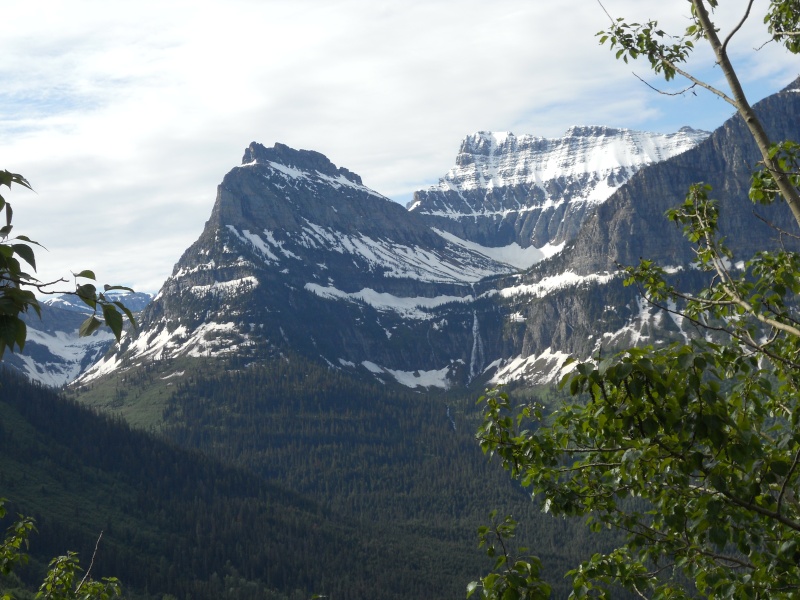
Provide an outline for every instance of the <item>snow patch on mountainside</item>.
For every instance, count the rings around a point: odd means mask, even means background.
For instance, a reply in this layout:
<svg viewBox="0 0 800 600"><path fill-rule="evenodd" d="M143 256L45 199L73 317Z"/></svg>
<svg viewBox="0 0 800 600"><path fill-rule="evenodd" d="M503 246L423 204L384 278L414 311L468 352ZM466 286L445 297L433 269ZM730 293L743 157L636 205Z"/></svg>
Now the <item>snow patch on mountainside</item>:
<svg viewBox="0 0 800 600"><path fill-rule="evenodd" d="M424 311L452 302L469 302L474 300L473 296L460 297L454 296L439 296L431 298L425 297L400 297L385 293L380 293L367 287L358 292L348 293L329 286L325 287L312 283L306 283L305 289L323 298L336 299L366 303L379 311L392 311L404 318L422 320L431 318L432 316Z"/></svg>
<svg viewBox="0 0 800 600"><path fill-rule="evenodd" d="M486 369L497 368L497 370L489 382L494 385L503 385L516 381L524 381L530 384L542 384L555 383L572 368L571 364L564 370L564 363L571 355L549 348L539 354L525 357L521 356L505 361L496 361Z"/></svg>
<svg viewBox="0 0 800 600"><path fill-rule="evenodd" d="M200 264L190 268L185 268L181 267L172 277L172 279L178 279L197 272L213 270L217 267L216 263L213 259L208 263ZM161 296L161 292L155 296L154 300L160 299Z"/></svg>
<svg viewBox="0 0 800 600"><path fill-rule="evenodd" d="M547 244L541 248L529 247L523 248L515 242L509 245L498 247L487 247L458 237L450 233L434 228L433 231L450 242L472 251L477 252L495 261L507 264L522 270L529 268L538 262L556 254L562 250L565 243L555 245Z"/></svg>
<svg viewBox="0 0 800 600"><path fill-rule="evenodd" d="M382 367L370 361L363 361L361 364L370 372L377 375L385 374L389 374L400 384L410 388L422 387L425 388L434 387L447 390L450 386L448 379L450 368L446 367L438 370L418 371L411 372L407 371L395 370Z"/></svg>
<svg viewBox="0 0 800 600"><path fill-rule="evenodd" d="M307 221L297 242L310 249L321 249L351 255L365 262L369 271L382 270L385 277L416 280L435 283L473 283L485 277L514 270L462 245L453 243L443 251L435 250L428 250L415 246L410 246L386 240L375 239L363 234L348 234Z"/></svg>
<svg viewBox="0 0 800 600"><path fill-rule="evenodd" d="M247 228L240 232L232 225L226 225L227 229L233 233L237 238L243 242L248 243L261 253L267 262L272 262L276 263L280 262L280 258L273 253L273 249L282 254L286 257L301 260L301 258L284 247L284 242L275 239L274 232L265 229L262 233L264 237L256 233L252 233Z"/></svg>
<svg viewBox="0 0 800 600"><path fill-rule="evenodd" d="M216 281L210 285L197 285L190 288L191 293L198 296L204 296L209 294L213 294L223 296L231 296L229 295L244 293L255 288L259 285L258 279L252 276L248 276L243 278L221 282Z"/></svg>
<svg viewBox="0 0 800 600"><path fill-rule="evenodd" d="M566 271L557 275L546 277L536 283L530 284L524 284L487 292L487 295L499 294L506 298L523 295L531 295L535 297L542 297L554 291L562 289L576 287L585 284L603 284L607 283L619 275L612 273L607 273L593 274L582 276L570 271Z"/></svg>
<svg viewBox="0 0 800 600"><path fill-rule="evenodd" d="M232 225L226 225L227 229L231 231L235 236L243 242L252 246L261 253L267 262L279 262L279 258L275 255L267 245L257 234L253 234L248 230L244 229L241 233Z"/></svg>
<svg viewBox="0 0 800 600"><path fill-rule="evenodd" d="M668 319L679 329L684 340L689 340L683 329L683 319L678 316L672 317L665 311L652 305L644 297L639 297L637 301L637 311L625 326L614 332L606 332L602 334L602 338L598 342L598 346L618 346L631 347L646 344L660 344L665 342L664 333L665 321Z"/></svg>
<svg viewBox="0 0 800 600"><path fill-rule="evenodd" d="M382 199L387 199L383 195L363 185L360 185L340 174L335 177L322 173L316 170L303 170L276 162L266 160L264 161L254 160L237 167L240 168L246 168L261 164L265 165L280 175L286 180L304 180L311 183L320 183L337 189L345 187L364 192Z"/></svg>
<svg viewBox="0 0 800 600"><path fill-rule="evenodd" d="M49 386L59 387L75 379L80 373L83 361L105 349L108 342L114 339L113 333L105 329L98 330L92 337L79 337L77 330L71 333L63 331L45 332L29 327L25 353L16 353L16 357L22 364L18 367L32 379ZM37 360L30 355L37 345L44 347L49 355L56 360Z"/></svg>
<svg viewBox="0 0 800 600"><path fill-rule="evenodd" d="M196 358L205 357L213 357L234 354L242 344L230 343L230 335L237 333L236 325L232 322L226 323L202 323L173 355L180 354L185 351L188 355ZM248 335L240 334L241 338L246 341Z"/></svg>
<svg viewBox="0 0 800 600"><path fill-rule="evenodd" d="M184 324L171 331L163 324L148 331L140 333L133 341L123 339L124 356L136 364L143 359L156 360L186 356L201 358L215 357L235 354L247 340L249 336L238 331L234 322L224 323L208 322L201 324L190 332ZM123 352L114 352L105 356L76 381L80 384L86 384L115 370L121 365Z"/></svg>

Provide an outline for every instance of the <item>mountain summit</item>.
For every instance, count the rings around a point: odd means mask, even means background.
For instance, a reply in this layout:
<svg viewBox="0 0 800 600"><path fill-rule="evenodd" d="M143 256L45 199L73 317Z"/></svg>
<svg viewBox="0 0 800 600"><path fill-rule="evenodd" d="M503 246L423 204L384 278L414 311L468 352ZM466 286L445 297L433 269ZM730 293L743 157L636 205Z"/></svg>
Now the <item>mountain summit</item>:
<svg viewBox="0 0 800 600"><path fill-rule="evenodd" d="M320 153L292 149L277 143L272 149L253 143L245 153L243 164L229 172L220 184L212 214L199 239L184 254L143 318L140 333L103 359L79 380L83 384L113 371L154 361L234 356L251 361L298 353L340 368L377 372L386 365L397 371L416 372L422 364L415 350L409 352L408 341L418 335L430 338L434 356L447 356L460 339L438 350L428 331L432 311L443 304L467 302L474 297L473 285L485 278L515 272L517 267L430 228L422 218L363 185L358 175L337 167ZM436 384L443 385L449 366L434 368ZM410 380L429 381L426 375L410 375Z"/></svg>
<svg viewBox="0 0 800 600"><path fill-rule="evenodd" d="M455 164L436 186L416 192L409 206L410 211L423 215L436 226L457 236L488 246L498 246L516 243L523 247L533 246L538 248L560 244L574 237L588 212L607 199L639 169L682 153L708 137L709 133L685 127L675 134L662 134L604 127L571 127L562 138L552 139L508 133L479 132L463 139Z"/></svg>

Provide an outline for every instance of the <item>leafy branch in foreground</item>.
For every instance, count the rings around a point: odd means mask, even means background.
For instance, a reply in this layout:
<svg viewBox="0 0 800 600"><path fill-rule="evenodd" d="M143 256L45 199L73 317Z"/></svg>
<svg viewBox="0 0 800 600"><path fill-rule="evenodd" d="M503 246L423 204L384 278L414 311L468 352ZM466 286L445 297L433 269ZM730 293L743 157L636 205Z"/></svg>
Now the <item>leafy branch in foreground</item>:
<svg viewBox="0 0 800 600"><path fill-rule="evenodd" d="M95 581L90 578L91 565L82 579L76 583L80 567L76 554L69 551L66 555L57 557L50 562L47 572L36 596L37 599L48 600L106 600L121 597L121 590L118 580L114 578L104 578L100 581ZM15 566L27 562L27 555L23 552L28 546L28 537L35 529L33 521L29 518L21 516L7 530L5 539L0 542L0 575L6 576L12 572ZM0 519L6 515L5 500L0 497ZM12 600L11 595L0 596L0 600Z"/></svg>
<svg viewBox="0 0 800 600"><path fill-rule="evenodd" d="M108 295L110 291L134 291L129 287L105 285L100 293L93 282L96 278L92 271L84 270L74 275L75 283L74 290L60 291L53 289L56 284L67 283L65 279L48 282L42 282L25 270L24 263L36 272L36 262L33 247L42 245L23 235L11 236L13 211L11 205L0 194L0 214L5 213L5 224L0 229L0 359L7 347L12 353L15 347L23 351L27 335L27 327L21 316L31 310L40 316L41 308L35 294L70 294L76 296L93 311L80 328L79 333L83 336L90 335L104 323L109 327L119 342L123 329L123 313L135 328L136 324L131 311L121 302ZM13 183L32 190L30 183L20 175L4 170L0 172L0 185L10 187ZM98 318L98 307L102 313L103 321ZM84 284L78 280L90 280Z"/></svg>
<svg viewBox="0 0 800 600"><path fill-rule="evenodd" d="M515 413L504 393L494 389L487 394L485 420L478 434L483 451L498 455L511 474L543 499L546 511L562 516L587 516L592 529L599 531L610 526L627 533L626 545L607 555L596 555L572 572L575 597L604 596L612 583L659 598L692 596L679 581L691 581L702 595L790 598L800 590L800 505L797 500L800 448L797 378L776 378L772 369L762 367L758 358L735 347L700 341L658 349L633 349L597 364L581 363L567 382L573 396L589 395L589 401L564 405L545 419L539 406L526 406Z"/></svg>
<svg viewBox="0 0 800 600"><path fill-rule="evenodd" d="M104 323L109 327L118 341L123 333L123 313L135 327L135 320L130 310L122 303L108 296L109 291L133 291L123 286L104 286L103 292L99 292L93 282L96 275L87 269L74 275L76 287L71 291L57 291L52 287L67 280L62 279L46 283L27 272L25 265L36 271L36 262L33 246L43 247L23 234L11 237L13 212L11 204L0 194L0 215L5 213L5 223L0 229L0 360L7 348L13 352L15 347L22 351L27 337L27 327L21 316L31 310L41 317L41 308L35 294L73 294L94 311L80 327L79 335L89 335ZM99 582L89 579L89 570L77 584L76 578L80 570L76 555L70 552L52 560L36 598L47 600L107 600L121 596L119 584L115 578L106 578ZM16 566L27 561L28 536L36 529L31 518L20 517L8 530L6 536L0 543L0 575L9 575ZM12 183L32 190L30 183L20 175L4 170L0 172L0 184L11 188ZM0 519L6 515L5 501L0 497ZM4 594L0 600L11 600L11 595ZM97 316L98 307L103 314L103 322ZM89 280L86 284L78 280Z"/></svg>
<svg viewBox="0 0 800 600"><path fill-rule="evenodd" d="M669 283L665 272L651 261L643 259L638 266L624 268L626 285L636 284L652 304L688 319L708 335L722 333L751 352L764 356L786 368L800 369L800 319L794 299L800 292L800 254L782 249L758 252L748 261L736 261L733 252L717 233L718 204L708 198L709 186L695 183L691 188L683 205L667 212L668 219L684 226L684 234L694 245L694 268L710 275L707 285L696 294L680 290Z"/></svg>
<svg viewBox="0 0 800 600"><path fill-rule="evenodd" d="M730 104L743 119L759 149L765 174L776 191L773 197L780 196L789 206L796 221L800 226L800 198L795 179L783 168L777 156L784 146L773 146L747 98L730 58L728 50L729 44L751 14L755 0L747 0L741 21L721 40L718 29L712 19L713 12L718 6L718 0L691 0L690 24L682 35L672 35L659 28L657 21L650 21L645 24L627 23L624 18L611 19L612 23L609 29L598 33L601 44L608 44L624 62L646 57L652 71L669 81L678 75L718 96ZM789 52L800 53L800 41L797 30L800 19L800 2L796 0L772 0L763 19L772 41L782 44ZM700 79L684 68L697 42L705 40L714 53L715 63L721 68L730 89L726 92Z"/></svg>
<svg viewBox="0 0 800 600"><path fill-rule="evenodd" d="M800 290L800 254L782 249L757 252L750 260L737 263L734 253L717 234L718 204L708 198L709 188L699 183L691 188L683 205L668 212L668 217L682 226L695 254L694 267L709 279L697 294L674 288L664 270L647 260L627 270L626 284L637 284L648 301L694 322L702 336L663 348L634 348L601 361L581 363L561 382L576 400L547 414L540 405L512 407L506 394L492 389L481 401L487 405L478 437L484 452L499 456L506 470L544 500L544 509L559 516L584 516L595 531L611 527L626 533L626 543L612 553L594 555L571 572L574 597L608 597L613 586L621 586L644 598L688 598L698 592L705 597L794 598L800 591L800 317L796 300Z"/></svg>
<svg viewBox="0 0 800 600"><path fill-rule="evenodd" d="M695 255L691 267L707 277L700 291L678 289L664 270L648 259L625 269L627 285L636 284L648 301L695 324L697 337L662 348L632 348L609 358L576 364L562 382L574 399L547 415L537 403L515 408L502 390L489 390L481 400L486 408L477 436L484 453L498 456L510 474L542 499L545 511L564 517L583 517L594 531L613 528L625 534L625 543L609 553L593 555L569 573L575 598L608 598L617 586L645 599L704 597L787 599L800 596L800 317L797 300L800 289L800 255L782 247L762 249L747 260L738 260L718 229L719 205L709 197L710 188L700 182L690 188L683 204L667 213L668 218L682 227ZM773 145L747 100L728 56L728 44L749 16L755 2L748 0L741 21L722 40L710 16L718 4L716 0L691 0L690 24L683 36L668 36L653 20L643 25L612 19L611 29L598 35L624 60L646 57L652 70L669 80L678 75L724 98L736 108L760 150L762 161L751 180L750 199L763 204L785 199L800 227L800 146L789 139ZM797 32L800 12L799 0L772 1L764 18L770 37L795 53L799 51ZM726 93L696 78L684 68L691 51L701 38L710 45L731 89ZM512 590L499 597L516 598L539 588L538 574L530 581L507 580ZM800 239L796 233L777 230L782 241Z"/></svg>
<svg viewBox="0 0 800 600"><path fill-rule="evenodd" d="M501 523L496 521L497 511L493 511L490 516L493 525L480 527L478 532L479 540L479 547L485 547L487 556L494 559L494 571L478 581L471 582L467 587L467 598L471 597L477 592L479 598L486 600L542 600L550 597L551 587L540 579L541 562L534 556L513 557L509 544L515 535L517 523L512 517L506 516ZM527 548L518 548L519 553L527 553Z"/></svg>

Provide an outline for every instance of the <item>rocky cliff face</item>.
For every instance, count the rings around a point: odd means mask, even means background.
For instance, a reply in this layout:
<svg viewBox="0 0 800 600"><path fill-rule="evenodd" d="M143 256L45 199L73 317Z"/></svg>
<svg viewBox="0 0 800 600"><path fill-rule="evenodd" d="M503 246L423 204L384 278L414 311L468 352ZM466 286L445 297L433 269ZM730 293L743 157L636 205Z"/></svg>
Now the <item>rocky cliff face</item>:
<svg viewBox="0 0 800 600"><path fill-rule="evenodd" d="M359 177L334 165L319 153L292 149L279 144L270 149L254 143L247 149L242 163L223 178L212 214L200 238L186 251L144 317L141 333L110 355L82 378L85 383L125 364L136 365L149 360L235 355L261 360L297 352L340 368L381 374L390 369L413 381L443 381L472 330L472 317L450 317L455 336L444 335L445 321L432 322L440 306L465 304L475 299L474 285L488 277L514 272L517 268L455 239L435 233L421 218L362 185Z"/></svg>
<svg viewBox="0 0 800 600"><path fill-rule="evenodd" d="M660 134L603 127L572 127L562 138L554 139L499 133L480 132L464 138L454 166L434 187L416 192L408 210L424 216L430 224L465 239L487 246L505 246L514 242L522 247L547 248L561 244L575 236L588 213L604 202L638 170L686 151L708 136L707 132L684 128L674 134Z"/></svg>
<svg viewBox="0 0 800 600"><path fill-rule="evenodd" d="M688 264L692 256L679 228L667 223L663 215L668 209L682 203L691 184L701 182L712 185L711 197L717 199L721 208L720 231L745 258L763 247L765 241L777 236L775 229L753 216L754 210L784 230L792 230L794 221L789 213L780 207L755 206L747 200L751 173L760 161L760 155L742 119L736 117L727 121L704 142L674 158L641 171L591 215L575 239L574 246L565 256L561 267L585 274L611 268L615 263L634 264L642 257L654 257L669 265L679 266ZM797 119L800 112L800 95L791 87L758 103L756 109L771 139L797 139L800 135L800 126Z"/></svg>

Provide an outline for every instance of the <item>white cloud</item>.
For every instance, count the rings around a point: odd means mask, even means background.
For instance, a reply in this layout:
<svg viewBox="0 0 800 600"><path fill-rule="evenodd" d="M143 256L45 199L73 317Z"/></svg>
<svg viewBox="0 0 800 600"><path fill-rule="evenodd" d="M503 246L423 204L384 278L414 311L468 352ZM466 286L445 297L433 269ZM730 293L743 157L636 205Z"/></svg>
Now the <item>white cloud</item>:
<svg viewBox="0 0 800 600"><path fill-rule="evenodd" d="M155 291L185 249L198 236L211 210L217 185L252 140L317 150L362 176L367 185L388 196L406 201L414 190L434 182L449 169L463 135L479 130L503 130L555 137L572 125L597 124L672 131L685 124L706 128L718 125L733 111L726 104L702 97L666 98L647 89L629 73L647 74L646 66L620 64L593 36L608 22L598 3L587 0L538 3L522 0L399 1L246 0L115 3L98 0L46 1L4 7L3 35L0 39L0 166L26 175L38 193L12 192L18 230L44 243L51 251L39 257L43 279L93 265L101 279ZM757 97L783 86L797 73L795 60L772 46L753 54L764 38L757 26L742 32L732 50L748 55L740 70ZM603 4L613 13L641 21L652 15L665 18L665 27L680 30L686 25L681 13L659 1L609 0Z"/></svg>

